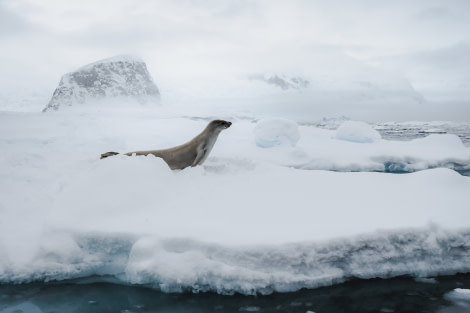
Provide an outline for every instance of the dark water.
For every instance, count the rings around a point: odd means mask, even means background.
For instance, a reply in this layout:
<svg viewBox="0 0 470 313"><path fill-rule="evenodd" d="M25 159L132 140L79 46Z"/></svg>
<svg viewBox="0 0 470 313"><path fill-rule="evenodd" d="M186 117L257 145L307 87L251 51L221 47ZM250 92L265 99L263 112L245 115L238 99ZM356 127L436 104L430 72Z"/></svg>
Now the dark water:
<svg viewBox="0 0 470 313"><path fill-rule="evenodd" d="M224 296L211 293L195 294L167 294L143 287L124 286L108 283L77 284L73 283L40 283L21 285L0 285L0 312L17 313L38 312L60 312L65 313L74 312L119 312L123 313L140 312L171 312L175 313L218 312L297 312L334 313L405 312L415 313L420 312L455 313L470 312L470 300L457 303L448 300L445 294L457 288L470 289L470 273L418 281L409 277L401 277L390 279L354 280L338 285L290 293L273 294L266 296L244 296L240 295Z"/></svg>

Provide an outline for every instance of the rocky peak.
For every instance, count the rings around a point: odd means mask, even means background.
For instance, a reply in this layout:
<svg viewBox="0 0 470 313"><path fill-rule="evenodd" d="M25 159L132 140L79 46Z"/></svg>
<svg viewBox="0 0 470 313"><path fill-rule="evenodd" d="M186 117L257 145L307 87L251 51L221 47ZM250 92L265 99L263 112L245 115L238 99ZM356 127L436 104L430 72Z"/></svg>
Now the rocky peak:
<svg viewBox="0 0 470 313"><path fill-rule="evenodd" d="M160 96L159 91L148 71L145 63L142 59L132 56L117 56L111 58L92 63L72 72L63 75L58 86L54 92L50 101L43 112L50 110L58 110L60 106L71 106L77 104L82 104L91 101L113 98L123 97L137 100L141 104L148 102L157 102Z"/></svg>

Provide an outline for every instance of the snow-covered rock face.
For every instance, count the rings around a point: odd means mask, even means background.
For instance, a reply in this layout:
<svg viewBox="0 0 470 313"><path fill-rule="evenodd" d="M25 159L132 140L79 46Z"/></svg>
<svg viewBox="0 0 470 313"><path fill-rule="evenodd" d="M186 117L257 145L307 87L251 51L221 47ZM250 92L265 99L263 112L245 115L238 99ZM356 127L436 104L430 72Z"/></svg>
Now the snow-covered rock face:
<svg viewBox="0 0 470 313"><path fill-rule="evenodd" d="M102 100L106 98L112 98L121 97L135 99L140 103L155 102L159 100L159 91L148 71L145 62L139 58L128 56L118 56L90 64L81 68L76 71L63 75L58 86L54 92L51 100L43 111L56 110L63 106L71 106L75 104L82 104L92 100Z"/></svg>

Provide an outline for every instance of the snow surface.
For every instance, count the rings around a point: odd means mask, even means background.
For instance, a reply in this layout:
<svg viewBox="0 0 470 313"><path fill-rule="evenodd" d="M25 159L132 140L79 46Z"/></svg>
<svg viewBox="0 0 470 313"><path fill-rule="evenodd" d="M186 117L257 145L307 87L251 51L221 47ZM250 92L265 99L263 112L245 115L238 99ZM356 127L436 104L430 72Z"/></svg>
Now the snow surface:
<svg viewBox="0 0 470 313"><path fill-rule="evenodd" d="M377 140L381 139L381 135L370 125L364 122L356 121L344 121L339 127L336 132L336 139L355 142L362 143L373 142Z"/></svg>
<svg viewBox="0 0 470 313"><path fill-rule="evenodd" d="M257 146L264 148L269 148L280 145L286 145L295 146L300 138L300 136L297 123L291 120L286 119L282 118L269 118L258 121L254 129L255 139Z"/></svg>
<svg viewBox="0 0 470 313"><path fill-rule="evenodd" d="M369 142L338 139L338 131L297 124L299 139L295 145L275 145L263 148L257 145L255 130L263 120L232 115L217 115L234 123L222 133L204 166L172 172L160 158L117 156L100 160L99 155L104 152L171 147L189 140L202 130L212 118L186 117L168 106L159 108L114 106L41 113L0 112L0 283L18 283L39 280L59 280L108 274L121 283L142 284L168 292L193 291L213 291L230 294L236 292L245 294L283 292L334 284L352 278L390 277L407 274L422 277L470 271L470 216L469 203L470 179L448 168L448 164L470 164L470 150L454 135L433 134L425 138L398 142L376 138ZM414 174L398 175L385 173L388 162L404 165ZM350 128L369 138L371 133L363 124L348 124ZM274 131L289 136L294 121L288 121ZM275 117L264 116L264 121L280 121Z"/></svg>

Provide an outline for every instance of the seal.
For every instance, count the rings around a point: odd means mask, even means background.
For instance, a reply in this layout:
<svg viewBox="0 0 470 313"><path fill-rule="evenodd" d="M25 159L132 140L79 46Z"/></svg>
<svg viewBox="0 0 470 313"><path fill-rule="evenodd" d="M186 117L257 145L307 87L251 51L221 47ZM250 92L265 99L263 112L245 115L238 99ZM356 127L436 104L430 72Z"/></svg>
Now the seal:
<svg viewBox="0 0 470 313"><path fill-rule="evenodd" d="M230 127L232 123L224 120L212 120L203 131L187 143L169 149L155 150L137 151L125 153L126 156L141 155L147 156L147 155L151 154L164 160L172 170L177 169L183 169L190 166L193 167L201 164L206 160L214 145L221 131ZM101 159L118 154L117 152L109 152L101 154Z"/></svg>

